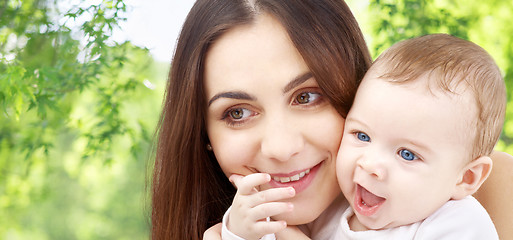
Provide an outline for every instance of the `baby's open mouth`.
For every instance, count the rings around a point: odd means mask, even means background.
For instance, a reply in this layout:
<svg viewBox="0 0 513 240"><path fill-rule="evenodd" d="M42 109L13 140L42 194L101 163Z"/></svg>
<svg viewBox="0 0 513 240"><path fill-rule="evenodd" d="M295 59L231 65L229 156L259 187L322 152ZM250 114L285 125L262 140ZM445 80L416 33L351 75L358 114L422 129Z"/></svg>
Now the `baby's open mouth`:
<svg viewBox="0 0 513 240"><path fill-rule="evenodd" d="M372 193L363 187L359 185L357 185L357 187L355 199L355 210L359 213L366 216L370 216L374 214L386 200L385 198L376 195Z"/></svg>
<svg viewBox="0 0 513 240"><path fill-rule="evenodd" d="M370 192L366 189L360 186L361 188L361 203L366 206L371 207L375 206L379 204L385 200L385 198L380 197Z"/></svg>

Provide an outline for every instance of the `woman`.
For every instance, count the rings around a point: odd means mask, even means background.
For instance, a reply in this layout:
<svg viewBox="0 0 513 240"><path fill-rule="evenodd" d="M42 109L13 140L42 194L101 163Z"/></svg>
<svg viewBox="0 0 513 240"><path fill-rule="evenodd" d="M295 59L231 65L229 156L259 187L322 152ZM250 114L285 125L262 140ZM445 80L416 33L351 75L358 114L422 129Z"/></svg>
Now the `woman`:
<svg viewBox="0 0 513 240"><path fill-rule="evenodd" d="M347 5L343 2L334 0L288 1L200 0L195 3L183 27L171 67L166 98L158 130L159 135L153 183L152 239L200 239L207 228L219 222L224 212L232 202L235 190L226 177L233 173L246 174L254 172L269 172L278 178L274 186L287 185L286 179L302 172L314 173L304 178L303 189L292 199L294 210L277 218L299 226L316 220L340 194L334 171L334 155L341 137L344 119L350 107L359 82L370 65L371 60L361 32ZM259 29L263 22L272 23L262 25L275 27ZM245 36L248 45L240 44ZM275 34L266 35L272 29ZM262 98L270 94L270 99ZM255 50L250 53L244 50Z"/></svg>

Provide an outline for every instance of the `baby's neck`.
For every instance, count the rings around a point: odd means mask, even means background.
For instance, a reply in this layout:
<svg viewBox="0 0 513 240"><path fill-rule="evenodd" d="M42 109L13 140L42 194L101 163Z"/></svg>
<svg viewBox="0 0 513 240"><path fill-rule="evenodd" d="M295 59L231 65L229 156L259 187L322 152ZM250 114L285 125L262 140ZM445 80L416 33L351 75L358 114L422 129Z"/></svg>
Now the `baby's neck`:
<svg viewBox="0 0 513 240"><path fill-rule="evenodd" d="M350 230L355 231L365 231L370 230L360 222L357 217L356 214L353 214L348 221L348 223Z"/></svg>

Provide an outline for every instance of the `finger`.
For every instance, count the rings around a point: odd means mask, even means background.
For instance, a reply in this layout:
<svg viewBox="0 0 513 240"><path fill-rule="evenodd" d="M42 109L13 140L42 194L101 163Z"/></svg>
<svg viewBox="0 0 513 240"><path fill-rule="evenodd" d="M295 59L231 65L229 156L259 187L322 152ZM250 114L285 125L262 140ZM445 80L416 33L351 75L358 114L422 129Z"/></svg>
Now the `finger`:
<svg viewBox="0 0 513 240"><path fill-rule="evenodd" d="M238 188L236 184L234 183L237 182L238 182L245 176L237 174L232 174L231 176L230 174L229 180L235 188Z"/></svg>
<svg viewBox="0 0 513 240"><path fill-rule="evenodd" d="M292 187L287 187L285 188L273 188L261 191L256 193L251 196L251 198L248 198L249 202L249 206L252 207L265 203L270 202L274 202L291 198L295 196L295 189Z"/></svg>
<svg viewBox="0 0 513 240"><path fill-rule="evenodd" d="M286 228L287 225L285 221L281 220L279 221L261 221L257 222L254 226L254 231L260 233L260 235L272 234L280 231Z"/></svg>
<svg viewBox="0 0 513 240"><path fill-rule="evenodd" d="M286 202L271 202L269 203L265 203L257 206L248 210L248 217L250 216L252 221L261 221L262 219L266 219L267 217L271 217L276 215L293 211L294 207L292 203Z"/></svg>
<svg viewBox="0 0 513 240"><path fill-rule="evenodd" d="M235 182L239 181L245 176L238 174L232 174L231 176L230 174L229 181L235 184Z"/></svg>
<svg viewBox="0 0 513 240"><path fill-rule="evenodd" d="M242 177L241 179L240 175L234 175L230 176L229 180L233 182L238 190L238 194L246 195L253 194L256 192L256 187L260 185L264 184L270 181L270 175L265 173L255 173Z"/></svg>
<svg viewBox="0 0 513 240"><path fill-rule="evenodd" d="M253 193L255 194L245 196L246 198L246 203L248 207L254 207L264 203L281 201L286 200L295 196L296 192L293 187L288 187L284 188L272 188L258 192Z"/></svg>

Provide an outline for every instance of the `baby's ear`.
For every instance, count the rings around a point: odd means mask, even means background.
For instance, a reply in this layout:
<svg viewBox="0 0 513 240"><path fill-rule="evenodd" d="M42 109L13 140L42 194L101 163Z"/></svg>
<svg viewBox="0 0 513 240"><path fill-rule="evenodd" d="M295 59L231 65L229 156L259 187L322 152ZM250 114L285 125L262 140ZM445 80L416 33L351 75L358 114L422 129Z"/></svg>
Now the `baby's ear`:
<svg viewBox="0 0 513 240"><path fill-rule="evenodd" d="M465 166L462 170L460 178L457 184L455 189L455 193L453 194L452 199L457 200L461 199L476 192L483 183L488 177L491 171L492 167L492 161L490 157L486 156L482 156L472 161Z"/></svg>

